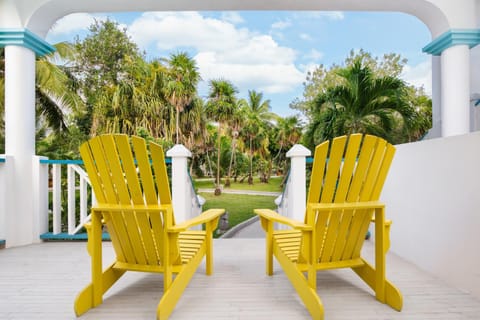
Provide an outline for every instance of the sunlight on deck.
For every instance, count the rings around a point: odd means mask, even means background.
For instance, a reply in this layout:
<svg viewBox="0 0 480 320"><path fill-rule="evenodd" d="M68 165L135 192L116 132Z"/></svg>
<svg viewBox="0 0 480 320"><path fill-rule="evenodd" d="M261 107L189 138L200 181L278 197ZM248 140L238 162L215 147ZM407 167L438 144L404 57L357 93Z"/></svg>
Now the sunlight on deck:
<svg viewBox="0 0 480 320"><path fill-rule="evenodd" d="M267 277L264 272L264 243L262 239L220 239L214 241L215 269L211 277L205 276L203 264L199 269L182 296L170 319L310 319L309 315L280 268L276 266L274 277ZM89 258L85 249L85 242L53 242L16 248L0 250L0 319L75 319L72 305L76 294L89 280ZM369 319L478 319L480 312L480 302L468 294L448 286L443 282L390 253L387 263L387 275L398 286L404 295L404 308L401 314L376 301L371 292L350 270L320 272L318 278L318 290L325 307L326 320ZM162 275L129 272L108 293L102 305L86 313L81 319L154 319L162 291ZM113 257L112 249L108 241L105 245L106 265ZM364 251L367 258L372 256L372 244L366 243Z"/></svg>

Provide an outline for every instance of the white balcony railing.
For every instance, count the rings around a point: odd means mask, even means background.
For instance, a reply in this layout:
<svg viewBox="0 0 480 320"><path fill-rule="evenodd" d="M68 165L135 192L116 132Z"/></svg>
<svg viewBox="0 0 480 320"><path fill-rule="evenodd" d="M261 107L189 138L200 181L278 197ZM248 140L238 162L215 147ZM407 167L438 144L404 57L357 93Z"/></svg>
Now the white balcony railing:
<svg viewBox="0 0 480 320"><path fill-rule="evenodd" d="M41 234L41 239L78 239L86 236L81 233L84 223L90 220L89 209L95 203L95 199L88 176L81 166L82 160L56 160L40 159L40 170L44 170L43 176L48 177L48 210L44 210L48 213L48 232ZM178 222L188 219L200 214L205 200L196 194L192 180L187 170L187 159L190 152L185 148L179 155L176 148L173 152L172 162L172 197L174 209L178 214ZM0 166L0 179L3 170ZM0 206L0 213L5 211ZM4 194L0 189L0 197ZM6 187L0 183L0 188ZM0 228L0 241L2 235ZM171 163L169 158L166 163Z"/></svg>
<svg viewBox="0 0 480 320"><path fill-rule="evenodd" d="M4 155L0 155L0 247L3 247L5 243L6 234L5 225L6 225L5 220L5 215L6 211L5 204L5 188L7 187L6 180L6 159Z"/></svg>
<svg viewBox="0 0 480 320"><path fill-rule="evenodd" d="M48 171L48 184L50 199L48 206L49 220L50 220L48 234L56 235L63 234L72 236L80 232L83 228L83 224L90 219L88 211L89 207L95 203L95 198L92 191L90 182L87 173L79 166L83 162L79 160L45 160L43 159L39 161L44 170ZM43 236L48 238L48 235Z"/></svg>

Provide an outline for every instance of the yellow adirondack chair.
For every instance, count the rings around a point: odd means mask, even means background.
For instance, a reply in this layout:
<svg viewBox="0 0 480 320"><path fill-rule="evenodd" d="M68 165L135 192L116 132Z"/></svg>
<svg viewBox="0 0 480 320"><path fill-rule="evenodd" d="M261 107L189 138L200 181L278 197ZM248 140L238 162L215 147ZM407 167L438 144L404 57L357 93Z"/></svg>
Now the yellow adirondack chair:
<svg viewBox="0 0 480 320"><path fill-rule="evenodd" d="M266 274L273 275L273 254L275 256L307 308L313 319L323 319L324 309L316 290L316 273L320 270L343 268L351 268L374 290L377 300L399 311L402 307L402 297L400 291L385 278L385 258L389 245L389 229L391 222L385 220L385 205L378 200L396 149L383 139L368 135L354 134L335 138L331 143L327 141L316 147L307 202L305 222L296 221L282 216L271 210L265 209L256 209L255 213L259 215L262 226L266 233ZM361 257L361 251L370 222L375 222L375 268ZM273 222L289 225L291 229L278 231L273 229Z"/></svg>
<svg viewBox="0 0 480 320"><path fill-rule="evenodd" d="M91 222L86 225L88 236L87 248L91 258L91 283L79 293L75 301L74 308L77 316L102 303L104 293L128 270L159 273L163 273L164 292L157 309L157 319L167 319L173 310L177 302L205 255L207 276L212 273L212 234L224 209L211 209L192 219L180 224L175 224L171 201L169 184L162 147L154 143L149 143L149 151L144 139L136 137L129 138L125 135L103 135L92 139L81 146L80 151L98 203L91 210ZM116 260L102 272L102 228L105 224L109 233L116 256ZM190 226L205 224L205 231L189 231Z"/></svg>

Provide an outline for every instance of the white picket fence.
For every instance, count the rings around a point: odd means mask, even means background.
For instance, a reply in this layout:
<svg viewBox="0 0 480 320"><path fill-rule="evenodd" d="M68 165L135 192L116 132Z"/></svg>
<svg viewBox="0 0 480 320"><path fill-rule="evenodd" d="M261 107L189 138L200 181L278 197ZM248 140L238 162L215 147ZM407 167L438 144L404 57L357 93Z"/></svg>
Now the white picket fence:
<svg viewBox="0 0 480 320"><path fill-rule="evenodd" d="M81 166L82 160L56 160L40 159L40 169L45 171L42 176L48 177L48 189L51 199L48 203L48 218L51 222L48 230L42 238L47 239L49 235L63 235L67 239L83 230L83 224L90 220L89 207L95 204L96 200L87 174ZM188 150L182 148L180 153L176 152L178 146L171 149L172 177L172 199L178 223L200 214L205 200L196 194L191 177L188 173L187 159L190 155Z"/></svg>
<svg viewBox="0 0 480 320"><path fill-rule="evenodd" d="M51 195L51 201L48 208L49 215L52 217L51 230L47 230L55 235L66 232L69 236L76 234L81 230L84 223L90 220L90 216L88 211L89 205L95 204L95 198L92 191L90 181L87 174L80 165L82 162L78 160L40 160L43 169L48 171L49 191Z"/></svg>

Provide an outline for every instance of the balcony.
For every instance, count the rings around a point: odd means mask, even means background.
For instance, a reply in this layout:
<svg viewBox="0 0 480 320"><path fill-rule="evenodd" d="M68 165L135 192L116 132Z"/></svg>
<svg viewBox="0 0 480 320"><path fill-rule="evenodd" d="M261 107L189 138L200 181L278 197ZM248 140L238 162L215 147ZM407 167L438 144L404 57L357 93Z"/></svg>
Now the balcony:
<svg viewBox="0 0 480 320"><path fill-rule="evenodd" d="M327 319L477 319L480 312L480 256L477 245L480 241L479 189L480 133L431 140L397 146L397 153L381 198L387 203L387 216L393 220L391 235L392 247L387 259L387 277L399 287L404 296L404 310L399 313L377 302L368 288L348 270L320 272L318 276L318 290L324 304ZM309 315L281 269L277 265L274 278L264 274L264 244L262 238L235 238L214 240L215 273L210 277L205 276L202 266L190 283L171 317L171 319L277 319L310 319ZM0 250L0 319L74 319L73 302L76 293L88 282L90 266L84 242L45 242ZM162 292L162 275L130 273L108 292L105 303L89 312L80 319L152 319ZM0 164L0 213L5 212L2 206L8 186L8 174L10 160L7 156ZM367 242L364 254L368 258L373 256L373 239ZM113 259L113 252L106 241L105 263ZM248 228L259 228L257 222ZM254 235L262 236L257 230ZM289 199L294 195L290 190Z"/></svg>
<svg viewBox="0 0 480 320"><path fill-rule="evenodd" d="M218 239L214 241L214 275L206 276L202 265L188 286L170 318L174 320L187 319L311 319L307 312L290 283L279 267L275 268L275 276L267 277L264 272L264 244L262 239ZM0 319L74 319L73 304L74 296L89 280L89 261L84 242L54 242L0 250ZM325 271L318 274L318 290L325 307L325 318L330 320L341 319L437 319L477 319L480 312L480 301L471 295L449 286L445 282L391 253L388 257L387 275L404 293L404 308L401 314L376 301L368 287L349 270ZM108 293L102 305L89 311L79 319L154 319L163 288L162 275L146 274L129 272ZM366 257L373 256L372 246L369 242L365 249ZM113 252L109 246L105 251L106 260L113 259Z"/></svg>

